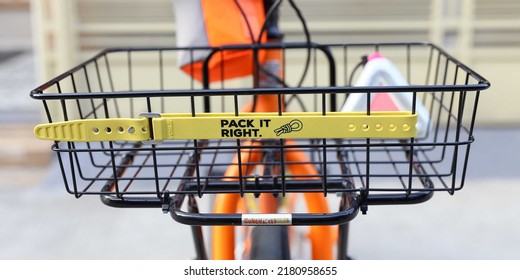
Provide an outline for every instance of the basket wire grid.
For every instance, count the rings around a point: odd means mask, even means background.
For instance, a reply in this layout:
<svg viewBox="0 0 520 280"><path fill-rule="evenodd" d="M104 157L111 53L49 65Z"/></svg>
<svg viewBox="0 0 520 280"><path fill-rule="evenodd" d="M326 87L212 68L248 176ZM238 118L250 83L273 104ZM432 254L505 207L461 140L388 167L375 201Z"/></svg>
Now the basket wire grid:
<svg viewBox="0 0 520 280"><path fill-rule="evenodd" d="M219 48L140 48L108 49L32 91L32 97L42 101L49 124L62 121L125 118L138 118L142 112L149 122L164 113L185 113L194 118L210 112L225 113L241 116L242 105L260 95L275 94L288 112L314 112L326 116L338 110L351 93L362 93L367 101L366 117L372 114L370 106L371 96L379 92L409 92L413 93L412 115L419 101L427 108L430 116L426 135L401 139L360 138L274 139L197 139L154 141L121 141L79 142L55 141L52 147L58 158L64 183L68 192L78 197L85 195L113 195L123 199L144 201L164 198L165 193L199 195L221 193L269 193L282 194L294 192L359 193L367 199L376 194L401 194L407 197L422 191L446 191L452 194L463 187L467 168L480 91L489 87L489 83L481 76L436 46L424 43L355 44L285 44L231 46ZM194 52L204 50L217 56L230 49L246 49L256 52L271 48L281 49L284 62L283 88L257 88L255 79L249 78L211 83L196 81L178 69L175 58L180 51ZM358 76L361 57L375 51L380 52L396 63L411 86L385 86L355 87L350 84ZM153 135L152 126L137 127L109 127L106 133L128 132ZM294 174L290 167L302 164L314 165L318 174ZM308 162L293 161L289 155L298 152L305 153ZM225 172L231 165L241 170L239 176L227 177ZM308 70L300 86L299 81L306 66ZM308 66L301 64L302 58L308 58ZM233 160L238 155L247 155L245 159ZM277 115L285 115L280 108Z"/></svg>

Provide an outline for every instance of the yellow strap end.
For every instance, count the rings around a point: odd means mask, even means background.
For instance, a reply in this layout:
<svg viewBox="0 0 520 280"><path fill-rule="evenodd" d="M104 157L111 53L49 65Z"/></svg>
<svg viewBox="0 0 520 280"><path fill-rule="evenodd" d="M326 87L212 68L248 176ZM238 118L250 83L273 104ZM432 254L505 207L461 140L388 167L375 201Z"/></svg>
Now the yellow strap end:
<svg viewBox="0 0 520 280"><path fill-rule="evenodd" d="M73 142L115 141L145 141L150 138L148 124L146 118L136 119L130 119L117 118L113 119L104 119L82 120L59 122L39 125L35 127L34 132L35 136L40 139L47 140Z"/></svg>

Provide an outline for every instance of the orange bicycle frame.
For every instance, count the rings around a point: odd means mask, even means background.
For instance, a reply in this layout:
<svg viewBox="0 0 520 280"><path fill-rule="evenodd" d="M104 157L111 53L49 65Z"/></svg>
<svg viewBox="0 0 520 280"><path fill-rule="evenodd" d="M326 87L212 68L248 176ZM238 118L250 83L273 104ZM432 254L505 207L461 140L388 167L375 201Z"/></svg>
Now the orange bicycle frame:
<svg viewBox="0 0 520 280"><path fill-rule="evenodd" d="M215 226L212 230L212 258L218 260L230 260L235 258L234 250L235 246L235 230L233 226ZM335 228L331 226L311 226L310 231L308 236L311 242L312 254L312 259L332 259ZM226 171L224 178L238 178L242 175L249 174L254 168L254 163L259 163L262 159L262 154L254 149L255 143L259 146L259 142L248 141L245 145L254 147L243 151L236 155L232 164ZM308 157L304 152L296 150L285 152L286 162L291 163L286 166L293 175L318 175L318 171L309 161ZM278 105L281 101L279 95L258 95L255 101L252 100L243 107L242 111L251 112L275 112L279 110ZM227 214L236 212L241 198L239 194L217 194L214 207L214 213ZM303 195L309 213L329 213L327 201L321 193L304 193ZM265 194L259 197L259 207L260 213L276 213L278 206L278 200L272 195ZM266 63L277 63L282 67L282 51L278 49L267 50L267 56ZM238 157L240 157L241 166L237 166L239 161ZM282 103L282 110L285 109ZM282 72L279 68L280 71L279 78Z"/></svg>

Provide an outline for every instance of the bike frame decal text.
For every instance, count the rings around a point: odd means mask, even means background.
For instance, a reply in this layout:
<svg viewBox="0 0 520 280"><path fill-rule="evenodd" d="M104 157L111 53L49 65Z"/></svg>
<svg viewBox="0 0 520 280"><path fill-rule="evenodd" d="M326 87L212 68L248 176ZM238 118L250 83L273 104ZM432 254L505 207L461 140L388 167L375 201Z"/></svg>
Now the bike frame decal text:
<svg viewBox="0 0 520 280"><path fill-rule="evenodd" d="M242 214L242 225L252 226L257 225L292 225L292 214Z"/></svg>

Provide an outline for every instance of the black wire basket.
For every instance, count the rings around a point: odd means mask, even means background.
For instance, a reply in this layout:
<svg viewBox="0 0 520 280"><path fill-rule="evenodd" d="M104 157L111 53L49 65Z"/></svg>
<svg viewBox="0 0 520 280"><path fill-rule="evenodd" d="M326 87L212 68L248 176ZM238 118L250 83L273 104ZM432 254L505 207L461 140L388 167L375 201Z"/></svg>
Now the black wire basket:
<svg viewBox="0 0 520 280"><path fill-rule="evenodd" d="M33 90L30 95L43 103L48 123L35 129L40 138L55 140L52 149L56 154L67 192L79 197L86 195L101 195L108 205L134 207L160 207L170 195L202 195L219 193L259 194L268 193L279 195L296 192L341 193L357 194L363 205L378 204L411 203L425 201L436 191L454 193L464 186L480 91L487 89L490 84L484 78L436 46L428 43L333 44L287 43L209 48L123 48L106 50ZM274 88L260 88L255 77L210 83L207 70L201 83L178 69L177 56L180 51L191 53L202 50L208 52L208 61L225 51L240 49L258 53L265 49L281 49L284 65L281 86ZM379 115L371 103L373 95L382 92L393 94L408 92L412 98L404 118L418 115L417 104L421 103L428 116L423 133L380 138L377 130L390 130L396 126L371 120ZM244 104L263 95L277 95L278 111L268 115L286 121L301 113L307 114L323 125L322 134L315 131L312 137L293 137L296 124L277 127L279 136L265 139L257 128L257 120L238 124L236 120L254 118L241 110ZM381 53L395 63L410 85L386 86L355 86L351 84L359 75L366 56L374 52ZM365 101L365 109L357 114L360 122L339 127L327 126L328 117L335 115L353 93ZM168 119L178 116L188 119L187 129L202 132L191 139L170 139L158 136L160 128L168 133ZM220 138L213 139L205 126L198 127L198 120L208 116L218 116ZM105 141L77 141L81 133L105 135ZM224 119L234 120L238 132L222 135ZM312 166L317 172L310 174L293 171L297 165ZM305 154L306 162L291 159L290 153ZM234 166L238 174L230 176L225 171ZM264 71L255 60L255 72ZM360 132L349 138L348 129ZM136 138L124 139L118 136L125 134ZM332 132L345 130L339 137Z"/></svg>

